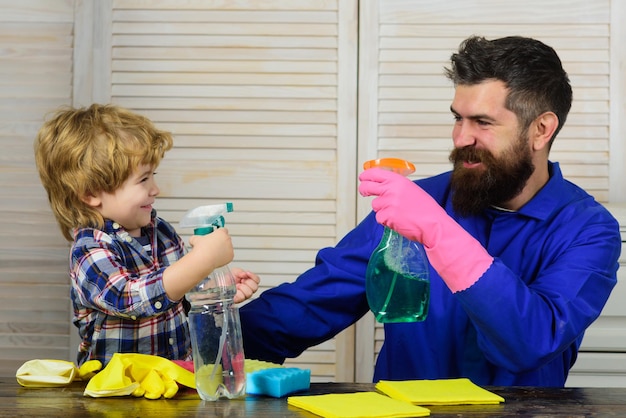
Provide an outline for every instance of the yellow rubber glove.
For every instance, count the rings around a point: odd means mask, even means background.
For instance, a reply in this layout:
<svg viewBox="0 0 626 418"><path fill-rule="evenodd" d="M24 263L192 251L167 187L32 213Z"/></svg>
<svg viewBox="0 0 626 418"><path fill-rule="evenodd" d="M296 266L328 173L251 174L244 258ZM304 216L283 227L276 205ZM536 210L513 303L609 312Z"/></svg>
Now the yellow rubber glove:
<svg viewBox="0 0 626 418"><path fill-rule="evenodd" d="M139 397L143 396L148 399L171 398L178 392L178 383L191 388L195 388L194 374L171 361L162 357L144 354L122 353L116 353L104 369L90 380L84 392L85 396L99 397L132 395Z"/></svg>
<svg viewBox="0 0 626 418"><path fill-rule="evenodd" d="M80 369L76 367L74 363L62 360L46 359L36 359L25 362L16 372L16 378L18 383L25 387L60 387L65 386L76 380L89 380L96 372L102 368L101 362L96 360L88 361L82 365Z"/></svg>
<svg viewBox="0 0 626 418"><path fill-rule="evenodd" d="M102 369L102 363L98 360L88 360L79 367L78 371L78 375L77 379L84 381L90 380L96 373Z"/></svg>
<svg viewBox="0 0 626 418"><path fill-rule="evenodd" d="M132 394L140 388L140 384L132 379L126 372L127 366L124 362L122 357L115 354L103 370L91 378L84 391L84 395L95 397L118 396L124 396Z"/></svg>

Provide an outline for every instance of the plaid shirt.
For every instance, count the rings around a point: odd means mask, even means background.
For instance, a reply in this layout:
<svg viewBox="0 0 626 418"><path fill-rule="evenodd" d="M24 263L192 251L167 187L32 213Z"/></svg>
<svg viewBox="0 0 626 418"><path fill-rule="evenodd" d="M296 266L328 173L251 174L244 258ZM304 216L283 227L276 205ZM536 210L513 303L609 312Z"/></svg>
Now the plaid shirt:
<svg viewBox="0 0 626 418"><path fill-rule="evenodd" d="M71 298L74 310L74 324L78 327L81 340L77 358L79 366L87 360L96 359L106 364L114 353L139 353L157 355L173 360L191 360L191 352L187 319L182 301L173 301L168 298L163 287L162 278L164 269L186 253L183 241L170 224L158 217L153 210L151 223L142 229L142 234L148 237L152 251L148 251L116 222L107 221L103 230L85 228L74 230L74 242L71 248L70 257Z"/></svg>

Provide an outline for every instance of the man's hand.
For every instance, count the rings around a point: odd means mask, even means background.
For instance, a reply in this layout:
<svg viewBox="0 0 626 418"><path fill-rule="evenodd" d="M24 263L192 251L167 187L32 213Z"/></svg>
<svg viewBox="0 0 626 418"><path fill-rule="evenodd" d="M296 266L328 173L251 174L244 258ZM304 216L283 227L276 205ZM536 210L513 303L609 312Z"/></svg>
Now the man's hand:
<svg viewBox="0 0 626 418"><path fill-rule="evenodd" d="M405 237L423 244L430 263L453 292L465 290L477 281L492 264L493 259L476 239L466 231L427 193L415 183L403 176L387 170L372 168L361 173L359 191L364 196L378 196L371 202L378 222L394 230Z"/></svg>

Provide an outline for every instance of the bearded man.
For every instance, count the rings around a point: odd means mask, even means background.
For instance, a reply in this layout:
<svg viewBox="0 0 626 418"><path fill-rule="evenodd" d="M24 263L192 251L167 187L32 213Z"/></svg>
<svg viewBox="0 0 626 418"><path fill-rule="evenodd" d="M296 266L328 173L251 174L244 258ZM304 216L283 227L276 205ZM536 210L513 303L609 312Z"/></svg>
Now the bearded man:
<svg viewBox="0 0 626 418"><path fill-rule="evenodd" d="M572 88L558 56L552 48L535 39L516 36L490 40L480 37L468 37L453 56L445 74L454 83L455 93L450 108L455 120L452 135L454 148L450 155L453 171L414 182L389 170L371 169L361 172L359 190L363 196L374 196L371 213L334 247L319 250L315 266L293 281L267 291L240 309L246 356L278 363L330 338L359 319L368 310L365 292L365 274L369 258L380 240L384 225L424 246L430 266L431 296L429 314L423 322L385 324L385 340L378 357L373 380L435 379L465 377L480 385L562 387L575 360L586 328L598 317L615 285L621 244L619 225L607 210L579 187L564 179L558 164L549 160L549 151L568 114L572 100Z"/></svg>

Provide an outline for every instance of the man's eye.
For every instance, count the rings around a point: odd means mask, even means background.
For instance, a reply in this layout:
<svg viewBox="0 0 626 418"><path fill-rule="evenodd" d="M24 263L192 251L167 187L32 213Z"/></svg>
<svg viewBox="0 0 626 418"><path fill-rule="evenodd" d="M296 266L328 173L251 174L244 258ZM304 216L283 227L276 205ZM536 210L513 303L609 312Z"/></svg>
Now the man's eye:
<svg viewBox="0 0 626 418"><path fill-rule="evenodd" d="M482 120L478 119L480 120L477 120L477 124L481 126L485 126L490 125L490 122Z"/></svg>
<svg viewBox="0 0 626 418"><path fill-rule="evenodd" d="M462 120L461 116L457 115L453 115L453 118L455 122L460 122Z"/></svg>

